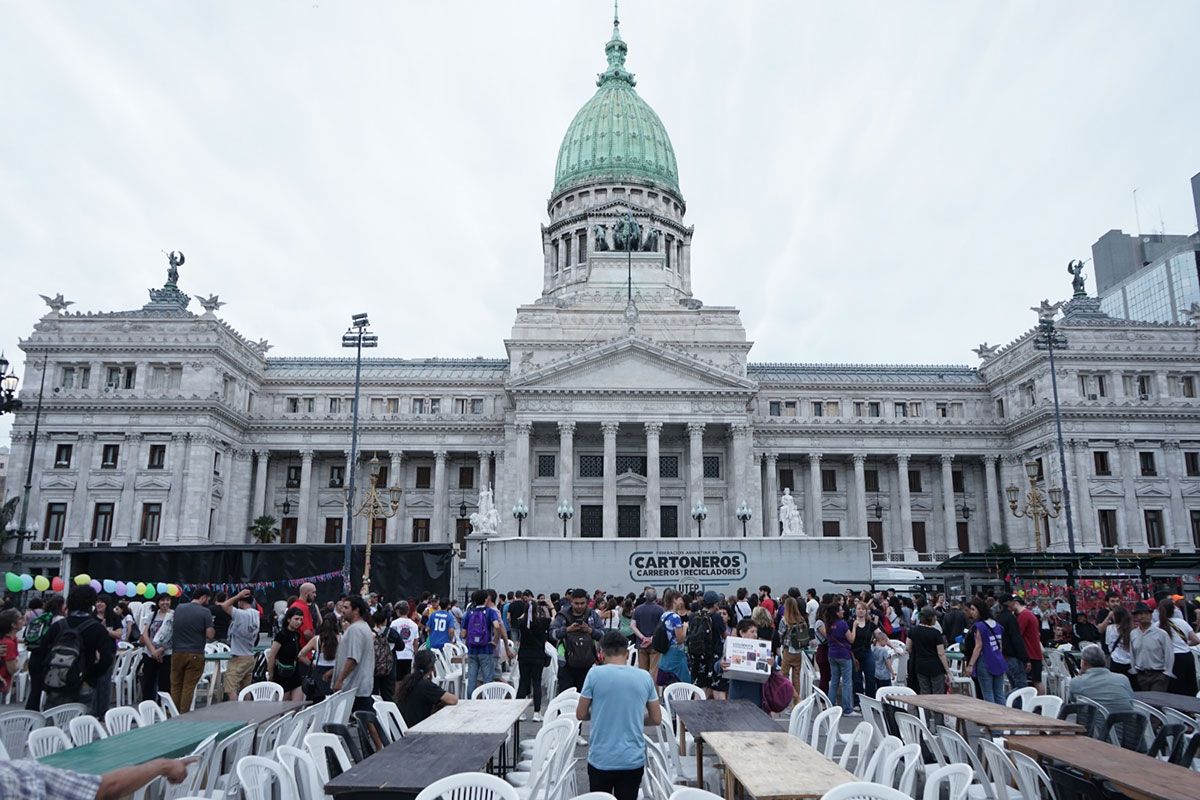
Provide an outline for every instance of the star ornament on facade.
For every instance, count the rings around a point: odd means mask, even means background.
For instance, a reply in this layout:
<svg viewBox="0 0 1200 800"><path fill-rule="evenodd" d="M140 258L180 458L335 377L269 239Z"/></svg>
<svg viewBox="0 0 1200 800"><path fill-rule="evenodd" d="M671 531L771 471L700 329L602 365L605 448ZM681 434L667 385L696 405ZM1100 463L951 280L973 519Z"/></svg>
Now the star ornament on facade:
<svg viewBox="0 0 1200 800"><path fill-rule="evenodd" d="M65 300L62 293L58 293L52 298L45 295L39 295L46 303L53 313L58 313L64 310L69 306L74 304L74 301Z"/></svg>
<svg viewBox="0 0 1200 800"><path fill-rule="evenodd" d="M220 301L218 295L214 294L207 297L198 297L197 299L207 314L213 314L227 303Z"/></svg>
<svg viewBox="0 0 1200 800"><path fill-rule="evenodd" d="M1000 346L998 345L990 345L985 342L983 342L976 348L972 350L979 358L985 360L995 355Z"/></svg>
<svg viewBox="0 0 1200 800"><path fill-rule="evenodd" d="M1061 301L1053 304L1048 301L1048 299L1043 299L1037 307L1030 307L1030 310L1038 314L1039 320L1051 318L1056 314L1063 304Z"/></svg>

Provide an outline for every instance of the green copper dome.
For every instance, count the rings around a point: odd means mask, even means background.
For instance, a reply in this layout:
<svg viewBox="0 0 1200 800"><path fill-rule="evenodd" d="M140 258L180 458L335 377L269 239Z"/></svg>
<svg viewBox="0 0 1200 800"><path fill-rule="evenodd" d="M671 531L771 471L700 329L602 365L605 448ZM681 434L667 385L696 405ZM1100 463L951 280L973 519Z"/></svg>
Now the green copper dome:
<svg viewBox="0 0 1200 800"><path fill-rule="evenodd" d="M646 181L679 195L678 175L675 155L667 133L659 117L636 92L634 76L624 68L627 46L620 37L618 20L614 19L613 37L605 47L609 68L597 78L598 90L574 117L564 137L558 154L553 195L580 183L601 179Z"/></svg>

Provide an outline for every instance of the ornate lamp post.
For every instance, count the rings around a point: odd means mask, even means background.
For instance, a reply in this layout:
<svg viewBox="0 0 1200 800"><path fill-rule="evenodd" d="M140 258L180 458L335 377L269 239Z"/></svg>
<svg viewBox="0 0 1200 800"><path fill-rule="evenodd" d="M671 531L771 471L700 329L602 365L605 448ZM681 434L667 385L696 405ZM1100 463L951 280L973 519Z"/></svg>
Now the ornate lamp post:
<svg viewBox="0 0 1200 800"><path fill-rule="evenodd" d="M707 509L701 502L697 502L691 512L691 516L696 521L698 528L698 538L702 538L702 525L704 520L707 516Z"/></svg>
<svg viewBox="0 0 1200 800"><path fill-rule="evenodd" d="M735 512L737 519L741 520L743 531L743 538L747 538L747 523L752 517L752 511L744 500L743 500Z"/></svg>
<svg viewBox="0 0 1200 800"><path fill-rule="evenodd" d="M1062 423L1057 381L1054 350L1067 347L1067 339L1057 331L1052 317L1047 316L1040 319L1038 331L1033 341L1034 348L1047 350L1052 391L1053 409L1056 428L1057 445L1062 485L1062 498L1066 514L1065 518L1068 540L1069 553L1075 553L1075 543L1069 485L1067 481ZM1082 285L1076 290L1076 298L1082 295ZM1080 271L1083 264L1079 264Z"/></svg>
<svg viewBox="0 0 1200 800"><path fill-rule="evenodd" d="M20 379L13 373L9 372L9 361L0 352L0 414L15 412L22 407L22 402L14 396Z"/></svg>
<svg viewBox="0 0 1200 800"><path fill-rule="evenodd" d="M369 595L371 558L373 538L374 520L394 517L399 511L402 488L395 485L381 491L377 486L380 461L374 456L369 463L370 471L370 483L358 508L354 511L353 515L368 518L368 531L361 594L365 598ZM390 499L386 495L390 495Z"/></svg>
<svg viewBox="0 0 1200 800"><path fill-rule="evenodd" d="M48 353L43 356L38 397L35 409L34 425L23 488L20 516L15 527L10 524L9 531L16 539L16 547L11 571L21 574L25 540L34 538L39 528L36 521L28 525L29 504L41 416L48 357ZM7 360L0 359L3 363L3 376L0 380L0 386L4 393L5 410L12 412L21 407L21 401L13 397L18 383L17 375L7 372Z"/></svg>
<svg viewBox="0 0 1200 800"><path fill-rule="evenodd" d="M512 514L518 523L518 538L522 537L522 530L523 520L529 515L529 510L523 500L518 500L512 510Z"/></svg>
<svg viewBox="0 0 1200 800"><path fill-rule="evenodd" d="M562 537L567 539L568 531L568 526L569 520L573 517L574 511L573 507L566 499L562 499L559 504L556 512L558 517L562 522Z"/></svg>
<svg viewBox="0 0 1200 800"><path fill-rule="evenodd" d="M346 528L344 540L343 587L347 595L350 590L350 578L352 551L352 541L355 491L357 467L358 428L361 379L362 349L378 347L378 337L368 331L369 322L367 313L352 314L352 324L342 336L342 347L356 349L354 401L352 411L351 449L348 467L350 471L346 492ZM368 549L370 544L368 534Z"/></svg>
<svg viewBox="0 0 1200 800"><path fill-rule="evenodd" d="M1029 518L1034 521L1035 545L1038 552L1043 550L1041 527L1045 527L1049 539L1048 519L1058 518L1061 509L1062 493L1058 487L1052 487L1048 489L1049 500L1053 510L1046 506L1045 498L1037 486L1038 466L1035 461L1029 461L1025 465L1029 483L1029 490L1026 496L1024 509L1018 511L1017 505L1020 491L1017 486L1011 485L1006 489L1011 513L1018 518Z"/></svg>

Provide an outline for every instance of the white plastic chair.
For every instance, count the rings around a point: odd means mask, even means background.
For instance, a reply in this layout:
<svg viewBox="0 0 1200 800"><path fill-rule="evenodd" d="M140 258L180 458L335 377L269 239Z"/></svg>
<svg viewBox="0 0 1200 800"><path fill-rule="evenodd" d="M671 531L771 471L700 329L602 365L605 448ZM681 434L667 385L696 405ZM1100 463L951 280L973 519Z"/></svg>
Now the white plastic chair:
<svg viewBox="0 0 1200 800"><path fill-rule="evenodd" d="M292 723L294 712L279 717L265 725L257 738L254 755L269 756L280 743L280 738Z"/></svg>
<svg viewBox="0 0 1200 800"><path fill-rule="evenodd" d="M105 726L110 736L122 734L142 725L142 719L137 709L123 706L109 709L105 715Z"/></svg>
<svg viewBox="0 0 1200 800"><path fill-rule="evenodd" d="M904 745L898 737L888 735L882 738L874 748L870 759L863 774L863 779L872 781L876 780L882 766L888 756Z"/></svg>
<svg viewBox="0 0 1200 800"><path fill-rule="evenodd" d="M1025 796L1013 787L1017 787L1016 771L1008 752L992 741L982 736L977 743L987 767L987 772L991 777L994 795L999 800L1020 800Z"/></svg>
<svg viewBox="0 0 1200 800"><path fill-rule="evenodd" d="M821 800L911 800L911 796L901 791L877 783L861 782L843 784L833 788L822 796Z"/></svg>
<svg viewBox="0 0 1200 800"><path fill-rule="evenodd" d="M945 800L966 800L969 787L974 778L974 771L968 764L951 764L935 769L927 775L923 792L923 800L942 800L942 792L944 787L946 791Z"/></svg>
<svg viewBox="0 0 1200 800"><path fill-rule="evenodd" d="M662 692L662 699L663 705L667 710L671 711L674 717L674 712L671 707L672 702L676 700L690 700L694 699L701 700L705 699L705 692L702 688L690 683L679 682L670 685L664 688Z"/></svg>
<svg viewBox="0 0 1200 800"><path fill-rule="evenodd" d="M70 720L68 724L69 733L76 746L82 746L103 738L107 738L108 732L100 722L92 715L81 715Z"/></svg>
<svg viewBox="0 0 1200 800"><path fill-rule="evenodd" d="M614 796L608 793L602 792L588 792L571 798L568 800L617 800ZM703 790L696 789L695 791L704 792L706 798L693 797L687 798L683 798L683 800L723 800L720 796L714 795ZM669 800L676 800L676 796L674 793Z"/></svg>
<svg viewBox="0 0 1200 800"><path fill-rule="evenodd" d="M1019 699L1021 705L1021 710L1025 710L1027 702L1032 700L1038 696L1036 687L1029 686L1015 690L1009 693L1005 700L1005 705L1011 708L1016 708L1016 704Z"/></svg>
<svg viewBox="0 0 1200 800"><path fill-rule="evenodd" d="M1027 701L1023 700L1023 710L1032 713L1036 713L1046 717L1056 719L1063 704L1063 699L1055 695L1041 695Z"/></svg>
<svg viewBox="0 0 1200 800"><path fill-rule="evenodd" d="M33 759L39 759L73 747L73 743L69 737L61 728L51 726L41 727L30 732L27 740L28 756Z"/></svg>
<svg viewBox="0 0 1200 800"><path fill-rule="evenodd" d="M889 686L877 688L876 699L882 703L886 702L893 707L902 711L912 713L913 709L903 703L891 701L891 697L905 695L912 696L918 693L906 686ZM924 709L917 708L914 713L924 722L925 720Z"/></svg>
<svg viewBox="0 0 1200 800"><path fill-rule="evenodd" d="M276 758L293 777L301 800L322 800L327 797L314 759L311 754L301 749L286 745L280 745L276 750Z"/></svg>
<svg viewBox="0 0 1200 800"><path fill-rule="evenodd" d="M932 754L938 766L946 765L946 760L939 741L920 719L914 715L903 712L895 712L895 718L900 734L900 738L907 744L915 743L921 745Z"/></svg>
<svg viewBox="0 0 1200 800"><path fill-rule="evenodd" d="M1056 797L1056 792L1050 777L1032 757L1014 750L1007 752L1016 770L1016 778L1021 797L1027 800L1037 800L1042 797Z"/></svg>
<svg viewBox="0 0 1200 800"><path fill-rule="evenodd" d="M906 744L894 750L884 760L875 779L878 783L903 792L905 796L911 798L915 789L917 774L922 765L920 745L916 744Z"/></svg>
<svg viewBox="0 0 1200 800"><path fill-rule="evenodd" d="M138 704L137 708L143 726L147 726L161 722L166 721L167 717L165 711L154 700L145 700Z"/></svg>
<svg viewBox="0 0 1200 800"><path fill-rule="evenodd" d="M70 719L88 713L88 706L81 703L67 703L46 710L42 712L47 725L52 725L67 730Z"/></svg>
<svg viewBox="0 0 1200 800"><path fill-rule="evenodd" d="M863 721L858 724L850 735L850 739L844 746L838 760L839 766L853 772L857 778L867 779L866 768L869 758L869 752L872 746L874 738L874 729L870 722ZM853 757L853 770L849 765Z"/></svg>
<svg viewBox="0 0 1200 800"><path fill-rule="evenodd" d="M788 733L805 742L809 741L813 721L816 715L816 700L815 696L808 696L793 708L789 718Z"/></svg>
<svg viewBox="0 0 1200 800"><path fill-rule="evenodd" d="M284 693L282 685L268 681L253 683L242 690L238 696L238 701L263 701L278 702L283 700Z"/></svg>
<svg viewBox="0 0 1200 800"><path fill-rule="evenodd" d="M248 725L228 736L215 746L208 762L208 767L203 786L205 793L212 793L230 788L231 779L236 775L235 766L243 758L252 754L256 730L254 725Z"/></svg>
<svg viewBox="0 0 1200 800"><path fill-rule="evenodd" d="M373 708L380 722L394 742L408 734L408 727L397 705L392 701L373 700Z"/></svg>
<svg viewBox="0 0 1200 800"><path fill-rule="evenodd" d="M470 699L475 700L510 699L514 699L516 694L516 689L510 684L497 681L494 681L477 687L472 693Z"/></svg>
<svg viewBox="0 0 1200 800"><path fill-rule="evenodd" d="M531 759L517 763L516 771L511 771L506 777L507 781L514 786L530 786L546 766L550 758L565 743L574 739L577 722L560 717L552 722L543 725L537 733Z"/></svg>
<svg viewBox="0 0 1200 800"><path fill-rule="evenodd" d="M14 759L21 759L25 757L27 743L30 732L45 725L45 719L41 713L36 711L20 710L5 713L0 718L0 740Z"/></svg>
<svg viewBox="0 0 1200 800"><path fill-rule="evenodd" d="M836 705L817 715L813 723L809 741L810 746L822 752L826 757L833 761L835 744L837 741L838 727L842 714L842 709Z"/></svg>
<svg viewBox="0 0 1200 800"><path fill-rule="evenodd" d="M416 796L415 800L520 800L516 789L500 778L484 773L472 772L453 775L436 781L425 788Z"/></svg>
<svg viewBox="0 0 1200 800"><path fill-rule="evenodd" d="M247 756L236 765L236 772L246 800L274 800L276 787L278 787L278 800L299 800L298 790L291 774L280 763L258 756Z"/></svg>
<svg viewBox="0 0 1200 800"><path fill-rule="evenodd" d="M173 700L170 694L162 691L158 693L159 702L166 714L168 719L181 715Z"/></svg>
<svg viewBox="0 0 1200 800"><path fill-rule="evenodd" d="M1200 733L1200 721L1177 710L1169 708L1163 708L1162 712L1167 723L1175 723L1184 725L1186 730L1189 735Z"/></svg>
<svg viewBox="0 0 1200 800"><path fill-rule="evenodd" d="M954 729L944 725L937 727L936 734L944 754L948 763L961 763L970 765L980 783L968 787L968 796L995 800L994 788L988 780L986 772L976 753L962 736Z"/></svg>
<svg viewBox="0 0 1200 800"><path fill-rule="evenodd" d="M216 733L206 738L195 747L187 758L194 760L187 766L187 773L183 781L177 784L171 784L163 780L164 789L161 800L175 800L196 793L208 770L216 743Z"/></svg>
<svg viewBox="0 0 1200 800"><path fill-rule="evenodd" d="M303 740L304 748L312 757L319 775L321 786L325 786L331 779L328 763L328 757L331 753L337 762L340 770L344 773L353 767L353 762L340 737L336 735L327 733L308 733Z"/></svg>

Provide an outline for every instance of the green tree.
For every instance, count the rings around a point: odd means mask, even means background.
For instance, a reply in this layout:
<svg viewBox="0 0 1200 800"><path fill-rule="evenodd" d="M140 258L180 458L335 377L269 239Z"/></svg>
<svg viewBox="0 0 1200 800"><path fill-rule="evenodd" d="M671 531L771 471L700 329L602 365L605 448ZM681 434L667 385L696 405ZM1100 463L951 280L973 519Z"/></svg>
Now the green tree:
<svg viewBox="0 0 1200 800"><path fill-rule="evenodd" d="M260 543L269 543L274 542L281 532L276 526L277 519L270 515L263 515L254 519L250 529L254 539Z"/></svg>

